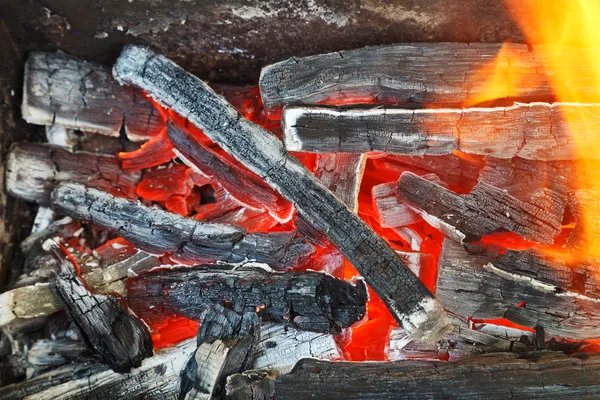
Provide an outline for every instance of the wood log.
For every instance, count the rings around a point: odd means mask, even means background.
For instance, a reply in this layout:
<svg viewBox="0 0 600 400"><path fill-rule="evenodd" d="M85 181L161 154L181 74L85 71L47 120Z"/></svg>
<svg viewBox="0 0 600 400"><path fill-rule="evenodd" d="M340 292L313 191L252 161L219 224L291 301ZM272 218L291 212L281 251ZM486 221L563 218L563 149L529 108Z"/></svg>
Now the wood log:
<svg viewBox="0 0 600 400"><path fill-rule="evenodd" d="M163 318L164 313L184 316L191 319L199 320L203 311L211 305L229 303L235 312L260 312L275 321L290 324L298 329L316 332L338 332L343 328L348 327L363 317L366 311L365 305L367 298L366 286L360 280L354 285L326 274L311 271L278 273L266 271L260 267L250 266L234 269L217 269L213 267L200 267L163 270L148 273L129 281L127 295L129 303L139 316L147 320ZM163 314L156 314L159 309Z"/></svg>
<svg viewBox="0 0 600 400"><path fill-rule="evenodd" d="M142 141L155 136L164 128L164 122L159 113L140 91L118 85L112 77L110 68L76 58L61 52L52 53L32 52L25 65L23 92L22 115L26 121L33 124L61 126L66 128L99 133L118 137L123 126L129 140Z"/></svg>
<svg viewBox="0 0 600 400"><path fill-rule="evenodd" d="M480 398L493 399L524 398L540 398L563 399L567 397L587 398L591 399L600 396L599 373L600 357L597 353L567 356L562 353L536 352L525 356L505 353L483 355L450 362L412 360L408 361L356 363L352 362L332 362L308 359L300 361L290 374L282 375L274 381L274 392L278 400L319 398L336 399L363 399L367 397L382 399Z"/></svg>
<svg viewBox="0 0 600 400"><path fill-rule="evenodd" d="M226 384L226 392L228 400L257 400L272 399L276 398L274 388L274 380L281 374L276 370L254 369L237 374L230 375L227 379Z"/></svg>
<svg viewBox="0 0 600 400"><path fill-rule="evenodd" d="M49 145L22 142L14 145L7 157L7 164L6 183L8 192L14 197L44 205L49 205L50 194L58 184L65 181L78 182L121 196L132 199L137 199L136 188L141 176L139 172L125 173L121 167L120 162L112 156L80 152L72 153L60 147Z"/></svg>
<svg viewBox="0 0 600 400"><path fill-rule="evenodd" d="M230 105L196 77L187 73L170 60L142 47L126 47L116 63L114 69L114 75L119 82L139 87L202 130L208 137L252 171L261 177L295 206L296 210L329 239L353 264L373 289L384 301L398 322L410 333L423 340L436 341L449 327L442 309L426 287L406 268L390 246L342 203L313 176L298 160L288 154L277 138L261 127L246 120Z"/></svg>
<svg viewBox="0 0 600 400"><path fill-rule="evenodd" d="M522 101L548 101L554 99L555 89L565 93L567 85L571 93L583 94L585 101L597 101L597 94L593 91L585 58L589 51L564 46L559 49L551 45L535 45L530 48L523 44L479 43L410 43L371 47L298 58L294 57L263 68L259 83L264 106L270 110L287 104L300 105L312 105L327 102L334 103L405 103L463 105L484 95L490 95L490 77L497 76L491 99ZM544 66L550 62L552 52L563 51L562 61L566 70L571 71L578 78L568 82L551 82L564 87L554 87L548 82ZM565 101L582 101L582 98L564 98Z"/></svg>
<svg viewBox="0 0 600 400"><path fill-rule="evenodd" d="M514 232L529 240L533 240L545 244L551 244L562 229L562 223L565 201L563 196L548 189L539 190L528 202L521 201L494 187L484 183L476 185L469 194L458 195L449 190L406 171L400 177L398 187L399 194L410 206L419 211L426 218L433 217L433 223L449 226L454 230L451 237L460 241L473 241L491 233L502 230Z"/></svg>
<svg viewBox="0 0 600 400"><path fill-rule="evenodd" d="M436 293L446 310L455 314L478 319L505 318L514 323L531 328L538 326L543 327L547 335L579 340L600 337L598 306L600 295L594 275L594 268L582 265L572 268L563 261L529 251L508 251L501 257L477 253L469 253L460 244L445 239L439 263Z"/></svg>
<svg viewBox="0 0 600 400"><path fill-rule="evenodd" d="M282 269L297 265L315 252L312 246L296 236L295 232L247 233L244 228L222 224L208 224L154 207L147 207L137 202L113 196L105 192L72 183L65 183L58 186L51 195L51 203L54 210L61 213L116 232L140 249L155 254L169 253L174 260L191 264L202 262L239 262L249 259L268 263L275 268Z"/></svg>
<svg viewBox="0 0 600 400"><path fill-rule="evenodd" d="M358 196L366 162L366 156L358 154L319 154L316 159L316 164L314 174L329 190L351 210L356 214L358 211Z"/></svg>
<svg viewBox="0 0 600 400"><path fill-rule="evenodd" d="M600 142L591 134L600 124L600 107L595 104L555 103L528 103L505 107L450 109L416 109L364 108L286 107L283 112L282 123L286 148L291 151L364 153L372 151L406 155L449 154L457 150L470 154L484 155L502 158L520 157L533 160L561 160L600 157L592 150ZM582 119L569 118L574 115ZM565 115L570 119L567 123Z"/></svg>

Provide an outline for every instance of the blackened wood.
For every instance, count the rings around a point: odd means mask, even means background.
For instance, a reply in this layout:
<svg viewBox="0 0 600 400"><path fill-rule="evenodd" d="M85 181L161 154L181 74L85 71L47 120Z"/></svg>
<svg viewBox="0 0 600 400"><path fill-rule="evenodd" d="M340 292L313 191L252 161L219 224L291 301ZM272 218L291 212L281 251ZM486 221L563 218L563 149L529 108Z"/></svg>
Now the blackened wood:
<svg viewBox="0 0 600 400"><path fill-rule="evenodd" d="M364 317L367 297L366 287L360 280L354 285L326 274L311 271L278 273L266 271L257 267L246 267L235 269L217 269L213 266L154 271L129 280L128 285L127 298L132 308L144 319L162 318L162 315L156 315L156 310L183 316L199 321L203 311L211 305L231 303L234 310L238 312L250 311L263 313L275 321L288 323L299 329L317 332L338 332Z"/></svg>
<svg viewBox="0 0 600 400"><path fill-rule="evenodd" d="M43 372L71 362L80 362L87 361L91 358L91 354L85 345L82 341L62 338L57 338L53 339L42 339L35 342L27 352L27 361L31 370L33 370L33 376L36 376Z"/></svg>
<svg viewBox="0 0 600 400"><path fill-rule="evenodd" d="M563 195L548 189L539 190L527 203L509 195L504 191L484 183L477 184L469 194L460 195L409 172L401 174L398 185L399 194L410 205L439 221L456 229L468 241L476 240L488 234L499 231L510 231L521 235L525 238L545 244L552 244L555 237L561 232L565 200Z"/></svg>
<svg viewBox="0 0 600 400"><path fill-rule="evenodd" d="M23 119L32 124L61 126L66 128L99 133L118 137L123 126L129 139L135 141L146 140L157 135L164 126L164 122L158 112L140 91L118 85L113 78L108 67L85 61L61 52L52 53L32 52L25 65L22 111Z"/></svg>
<svg viewBox="0 0 600 400"><path fill-rule="evenodd" d="M302 239L296 238L295 232L247 233L244 228L231 225L204 223L156 208L147 207L138 202L116 197L104 192L73 183L64 183L55 189L51 197L52 208L61 213L114 231L139 248L155 254L170 253L173 258L188 263L211 262L219 261L238 262L249 259L268 263L275 268L286 268L296 265L314 252L313 247Z"/></svg>
<svg viewBox="0 0 600 400"><path fill-rule="evenodd" d="M419 214L412 209L403 199L398 192L398 183L394 181L373 186L372 193L373 203L380 225L385 228L403 227L420 221Z"/></svg>
<svg viewBox="0 0 600 400"><path fill-rule="evenodd" d="M280 376L275 382L276 399L305 399L317 397L331 399L362 399L366 397L381 399L481 398L490 399L525 398L543 398L562 399L569 397L592 399L600 396L600 373L598 369L600 358L598 354L567 356L561 353L545 352L521 356L503 353L478 356L453 362L419 361L374 362L368 363L334 362L306 359L298 363L292 373Z"/></svg>
<svg viewBox="0 0 600 400"><path fill-rule="evenodd" d="M390 246L342 203L313 176L298 160L288 154L279 140L267 131L243 118L235 109L197 78L187 73L170 60L142 47L126 47L116 63L113 71L116 79L122 83L138 86L180 115L184 116L210 138L252 171L261 177L293 204L298 212L320 231L347 257L386 304L398 322L415 337L423 340L436 341L449 327L443 311L428 289L406 268Z"/></svg>
<svg viewBox="0 0 600 400"><path fill-rule="evenodd" d="M598 302L600 297L593 270L582 267L572 268L563 261L527 251L509 251L502 257L485 255L467 252L461 245L449 240L445 240L439 263L436 294L447 311L460 315L481 319L505 318L515 323L526 327L533 328L538 325L543 327L547 335L580 340L589 338L600 337Z"/></svg>
<svg viewBox="0 0 600 400"><path fill-rule="evenodd" d="M49 204L50 193L59 183L67 181L78 182L129 198L137 198L136 187L142 175L138 172L125 173L118 160L112 156L81 152L74 153L57 146L22 142L13 146L7 157L7 164L6 183L8 192L15 197L45 205Z"/></svg>
<svg viewBox="0 0 600 400"><path fill-rule="evenodd" d="M359 154L319 154L316 158L316 164L314 174L329 190L351 210L357 214L358 208L358 196L366 162L366 156Z"/></svg>
<svg viewBox="0 0 600 400"><path fill-rule="evenodd" d="M446 154L459 150L466 153L504 158L520 157L533 160L556 160L577 159L581 157L598 158L598 154L592 151L597 140L591 133L600 125L600 107L594 104L546 103L515 104L509 107L420 109L366 108L285 107L282 122L286 149L294 151L363 153L372 151L407 155ZM565 115L571 117L567 123ZM583 120L580 127L578 117ZM589 144L589 152L584 144Z"/></svg>
<svg viewBox="0 0 600 400"><path fill-rule="evenodd" d="M276 370L258 369L246 371L242 373L230 375L227 379L226 388L227 400L256 400L275 399L274 382L276 378L281 374Z"/></svg>

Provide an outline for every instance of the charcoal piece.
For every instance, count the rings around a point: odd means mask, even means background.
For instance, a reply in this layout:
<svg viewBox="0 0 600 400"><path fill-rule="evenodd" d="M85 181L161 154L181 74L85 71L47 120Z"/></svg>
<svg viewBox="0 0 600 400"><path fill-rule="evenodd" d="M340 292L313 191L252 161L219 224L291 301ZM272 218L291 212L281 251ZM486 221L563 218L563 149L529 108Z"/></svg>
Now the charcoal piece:
<svg viewBox="0 0 600 400"><path fill-rule="evenodd" d="M543 327L547 335L579 340L600 336L598 304L600 295L591 267L588 271L582 266L573 269L563 261L529 251L509 251L502 257L468 252L459 244L445 239L439 263L436 294L446 310L455 314L478 319L488 319L503 318L522 326L533 328L538 325Z"/></svg>
<svg viewBox="0 0 600 400"><path fill-rule="evenodd" d="M52 292L48 283L38 283L34 285L21 287L6 291L0 295L0 327L4 327L20 320L31 320L52 314L60 310L61 306L56 297Z"/></svg>
<svg viewBox="0 0 600 400"><path fill-rule="evenodd" d="M79 59L61 52L52 53L32 52L25 65L22 111L23 117L29 123L41 125L51 125L114 136L118 137L123 125L129 140L138 141L146 140L156 135L165 125L159 113L140 91L121 86L113 79L109 68Z"/></svg>
<svg viewBox="0 0 600 400"><path fill-rule="evenodd" d="M176 127L172 124L167 125L167 134L179 157L191 167L219 183L226 192L244 206L255 209L265 209L276 219L282 222L288 221L293 213L293 205L284 199L259 177L253 173L227 160L192 135Z"/></svg>
<svg viewBox="0 0 600 400"><path fill-rule="evenodd" d="M52 193L51 206L58 212L114 231L139 248L154 254L170 253L174 259L188 263L223 261L228 262L238 262L248 259L266 262L276 268L288 268L304 260L314 252L313 246L296 238L294 233L284 232L246 234L246 229L232 225L204 223L159 209L145 206L140 203L113 196L107 193L77 184L66 183L61 185Z"/></svg>
<svg viewBox="0 0 600 400"><path fill-rule="evenodd" d="M440 223L453 228L456 232L453 238L459 237L467 241L475 241L488 234L500 231L510 231L521 235L526 239L550 245L562 229L562 225L565 197L549 189L543 189L535 193L529 202L521 201L496 188L485 183L481 183L474 187L469 194L460 195L409 172L401 174L398 184L399 194L410 206L424 214L425 220L432 216L434 223Z"/></svg>
<svg viewBox="0 0 600 400"><path fill-rule="evenodd" d="M337 154L319 154L316 159L315 176L341 201L351 210L356 213L358 212L358 198L366 161L366 156L359 154Z"/></svg>
<svg viewBox="0 0 600 400"><path fill-rule="evenodd" d="M132 308L144 319L162 318L163 314L156 315L156 310L196 320L200 319L203 311L213 304L230 304L235 312L259 312L278 322L288 323L298 329L316 332L338 332L364 317L367 297L366 287L360 280L354 285L326 274L311 271L278 273L266 271L258 267L247 267L232 269L217 269L213 266L201 266L192 268L184 268L154 271L129 280L128 285L127 298Z"/></svg>
<svg viewBox="0 0 600 400"><path fill-rule="evenodd" d="M383 228L389 228L402 227L421 221L419 214L406 204L398 193L398 186L397 182L389 182L373 186L372 191L373 204L380 224Z"/></svg>
<svg viewBox="0 0 600 400"><path fill-rule="evenodd" d="M591 399L600 396L599 373L600 357L596 354L581 354L570 356L553 352L536 352L524 355L497 353L466 358L455 362L411 360L402 361L361 363L351 362L332 362L309 359L301 360L290 374L282 375L274 381L275 396L279 400L312 398L316 392L319 397L329 399L362 399L366 398L389 399L474 398L478 399L541 398L562 399L570 397Z"/></svg>
<svg viewBox="0 0 600 400"><path fill-rule="evenodd" d="M113 296L99 295L92 294L86 286L82 279L74 274L78 267L72 263L70 256L54 241L46 241L46 249L55 255L60 265L60 271L50 283L51 287L63 305L69 316L80 332L85 343L102 362L107 364L116 372L129 372L132 368L140 366L143 359L152 356L153 352L151 336L147 326L134 315L119 298Z"/></svg>
<svg viewBox="0 0 600 400"><path fill-rule="evenodd" d="M569 237L567 244L569 250L573 255L579 259L591 259L593 263L597 257L598 251L596 247L600 236L600 218L599 191L592 189L577 189L569 191L567 197L568 203L568 207L575 222L575 226Z"/></svg>
<svg viewBox="0 0 600 400"><path fill-rule="evenodd" d="M142 175L138 172L125 173L118 160L112 156L80 152L73 153L60 147L42 144L22 142L14 145L7 156L7 162L6 183L8 192L14 197L44 205L49 205L50 194L57 185L64 181L78 182L124 197L133 199L137 198L136 187Z"/></svg>
<svg viewBox="0 0 600 400"><path fill-rule="evenodd" d="M30 369L34 369L34 375L36 376L43 372L71 362L81 362L91 358L91 353L88 352L86 346L82 341L63 338L54 338L52 339L42 339L35 342L31 347L27 353L27 361Z"/></svg>
<svg viewBox="0 0 600 400"><path fill-rule="evenodd" d="M140 87L157 100L188 120L249 169L261 177L294 205L299 214L325 235L353 264L373 289L382 299L398 322L417 339L436 342L450 326L440 305L421 281L409 271L386 241L374 233L367 224L351 211L316 179L298 160L288 154L280 141L268 131L242 117L235 109L197 78L187 73L170 60L154 53L146 48L130 46L125 48L115 65L113 73L119 82Z"/></svg>
<svg viewBox="0 0 600 400"><path fill-rule="evenodd" d="M408 43L372 47L315 55L301 58L295 57L263 68L259 82L264 107L271 110L287 104L296 105L313 105L326 102L337 103L374 103L403 104L407 103L464 105L484 95L490 96L490 76L497 76L491 99L522 101L552 101L556 90L560 93L576 93L585 97L589 101L599 100L589 81L586 63L582 61L583 52L577 48L564 46L559 49L550 45L535 45L530 48L524 44L478 43ZM557 55L566 69L581 79L555 82L559 87L549 84L543 65L549 63ZM565 97L564 101L581 101L580 97L573 98ZM496 59L501 49L503 53Z"/></svg>
<svg viewBox="0 0 600 400"><path fill-rule="evenodd" d="M249 368L252 364L260 336L260 323L256 312L249 312L241 315L220 305L216 305L207 309L202 315L197 337L198 348L189 360L182 372L179 399L214 399L223 398L226 377L232 374L242 372Z"/></svg>
<svg viewBox="0 0 600 400"><path fill-rule="evenodd" d="M281 375L278 370L253 369L238 374L234 374L228 377L226 383L226 392L228 400L254 400L275 399L274 382L276 378Z"/></svg>

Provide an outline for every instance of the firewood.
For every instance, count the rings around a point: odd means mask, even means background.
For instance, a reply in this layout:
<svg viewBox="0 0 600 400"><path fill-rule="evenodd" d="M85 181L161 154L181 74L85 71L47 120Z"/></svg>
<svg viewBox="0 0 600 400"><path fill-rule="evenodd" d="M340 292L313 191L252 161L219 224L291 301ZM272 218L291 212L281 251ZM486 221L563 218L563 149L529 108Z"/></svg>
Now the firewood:
<svg viewBox="0 0 600 400"><path fill-rule="evenodd" d="M363 175L366 161L365 155L357 154L319 154L316 159L315 176L354 213L358 213L358 196Z"/></svg>
<svg viewBox="0 0 600 400"><path fill-rule="evenodd" d="M268 263L275 268L288 268L297 264L312 254L314 250L312 246L297 238L294 232L248 233L244 228L222 224L209 224L158 209L145 206L140 203L113 196L105 192L72 183L65 183L58 186L51 195L51 203L54 210L66 215L115 231L139 248L154 254L170 253L174 259L191 264L202 262L238 262L250 259Z"/></svg>
<svg viewBox="0 0 600 400"><path fill-rule="evenodd" d="M476 98L490 94L490 76L497 76L493 94L496 99L528 102L553 100L555 91L575 93L584 95L586 101L598 101L592 88L586 63L583 59L585 52L577 48L564 47L559 49L550 45L536 45L531 48L523 44L479 43L407 43L364 48L298 58L294 57L263 68L259 83L264 106L272 110L287 104L302 105L312 105L327 102L338 103L386 103L403 104L410 103L463 105ZM551 52L560 50L564 53L561 59L565 68L579 78L565 82L551 82L564 87L557 87L549 84L543 66L552 60ZM502 53L496 65L491 65L502 48ZM564 101L581 101L581 98L568 98ZM482 73L489 66L490 73Z"/></svg>
<svg viewBox="0 0 600 400"><path fill-rule="evenodd" d="M191 319L199 320L203 311L211 305L231 303L234 311L241 312L249 311L258 312L277 322L288 323L301 330L317 332L338 332L364 317L367 297L366 287L360 280L354 285L326 274L311 271L278 273L266 271L259 267L246 266L235 269L219 269L215 266L201 266L192 268L183 268L154 271L129 280L127 295L130 306L146 321L163 317L155 311L184 316Z"/></svg>
<svg viewBox="0 0 600 400"><path fill-rule="evenodd" d="M34 369L35 377L40 373L74 361L81 362L91 358L84 343L80 340L64 339L55 338L57 339L43 339L35 342L27 353L27 359L30 369Z"/></svg>
<svg viewBox="0 0 600 400"><path fill-rule="evenodd" d="M121 300L114 296L92 294L86 286L83 280L75 275L78 266L74 265L70 255L66 254L55 241L47 241L47 250L55 255L60 264L61 271L51 280L50 285L81 334L85 342L99 359L108 365L116 372L129 372L132 368L140 366L143 359L152 356L153 350L151 337L148 327L133 314Z"/></svg>
<svg viewBox="0 0 600 400"><path fill-rule="evenodd" d="M555 237L561 232L565 197L548 189L542 189L534 194L530 201L524 202L509 195L504 191L484 183L476 185L469 194L458 195L449 190L409 172L401 174L398 185L399 194L410 206L419 211L425 218L432 217L433 223L448 226L454 231L451 237L460 241L474 241L488 234L502 230L518 233L527 239L537 241L544 244L552 244Z"/></svg>
<svg viewBox="0 0 600 400"><path fill-rule="evenodd" d="M460 244L445 239L439 265L436 293L440 301L448 311L456 314L479 319L505 318L517 324L531 328L542 326L548 335L580 340L589 338L600 337L600 329L595 321L599 321L598 306L600 299L600 291L594 277L594 268L581 265L574 269L563 261L530 251L508 251L501 257L467 252Z"/></svg>
<svg viewBox="0 0 600 400"><path fill-rule="evenodd" d="M315 178L298 160L288 154L279 140L269 132L245 119L230 105L196 77L187 73L170 60L145 48L132 46L125 48L114 67L114 75L119 82L140 87L157 100L188 120L203 131L208 137L252 171L261 177L294 205L299 214L325 235L353 264L373 289L384 301L398 322L415 337L423 340L436 341L450 327L439 304L422 282L407 269L386 242L372 231L366 223L353 213Z"/></svg>
<svg viewBox="0 0 600 400"><path fill-rule="evenodd" d="M275 379L281 374L276 370L255 369L246 371L242 373L230 375L227 379L226 388L227 400L254 400L275 399L274 384Z"/></svg>
<svg viewBox="0 0 600 400"><path fill-rule="evenodd" d="M59 126L118 137L123 125L129 140L140 141L157 135L160 130L164 128L164 123L158 112L140 91L118 85L113 78L108 67L81 60L61 52L52 53L32 52L25 65L22 111L23 117L27 122L34 124Z"/></svg>
<svg viewBox="0 0 600 400"><path fill-rule="evenodd" d="M565 103L529 103L504 107L453 109L432 109L348 108L303 107L291 106L284 109L282 123L286 148L291 151L363 153L371 151L407 155L448 154L456 150L471 154L484 155L502 158L520 157L533 160L555 160L576 159L581 157L598 158L595 152L581 153L582 143L590 143L590 148L594 148L595 138L589 131L589 126L578 127L566 122L564 115L581 114L600 125L600 108L594 104L585 105Z"/></svg>
<svg viewBox="0 0 600 400"><path fill-rule="evenodd" d="M114 194L133 199L137 198L136 187L141 175L139 172L125 173L116 158L112 156L81 152L72 153L60 147L42 144L22 142L14 145L7 156L7 167L6 180L7 190L11 195L21 199L45 205L49 204L50 194L55 187L62 182L68 181L84 183L89 186L104 190Z"/></svg>

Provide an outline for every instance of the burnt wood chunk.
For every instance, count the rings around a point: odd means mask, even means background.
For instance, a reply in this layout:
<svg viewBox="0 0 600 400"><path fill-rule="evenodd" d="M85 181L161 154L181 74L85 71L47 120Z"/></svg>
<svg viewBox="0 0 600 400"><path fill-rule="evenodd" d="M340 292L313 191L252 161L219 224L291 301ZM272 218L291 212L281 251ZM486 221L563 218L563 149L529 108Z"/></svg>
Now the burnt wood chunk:
<svg viewBox="0 0 600 400"><path fill-rule="evenodd" d="M76 266L72 264L71 258L53 241L47 241L47 249L56 256L60 263L61 271L51 280L50 285L64 307L67 313L82 335L83 340L100 360L108 365L116 372L129 372L132 368L139 367L143 359L153 356L152 340L148 327L134 315L120 299L114 296L92 294L86 286L82 279L75 275Z"/></svg>
<svg viewBox="0 0 600 400"><path fill-rule="evenodd" d="M21 142L13 146L9 152L7 158L6 186L8 191L11 195L21 199L45 205L49 204L50 194L59 183L67 181L84 183L88 186L107 191L113 194L132 199L137 198L136 187L142 175L138 172L126 173L122 168L118 159L112 156L81 152L73 153L63 148L57 146L35 143Z"/></svg>
<svg viewBox="0 0 600 400"><path fill-rule="evenodd" d="M600 301L600 294L595 276L596 272L593 266L578 265L575 269L563 261L529 251L507 251L505 255L500 257L477 253L467 252L460 244L445 239L439 263L436 293L446 310L455 314L478 319L505 318L517 324L532 328L539 326L543 327L547 335L579 340L600 337L598 302Z"/></svg>
<svg viewBox="0 0 600 400"><path fill-rule="evenodd" d="M340 200L351 210L356 213L358 212L358 196L366 162L366 156L362 154L342 154L332 153L330 154L320 154L316 156L315 176Z"/></svg>
<svg viewBox="0 0 600 400"><path fill-rule="evenodd" d="M217 269L213 266L164 270L154 271L129 280L127 293L129 304L143 319L162 318L162 314L156 314L157 309L163 313L180 315L199 321L203 311L214 304L231 305L233 310L239 313L248 312L260 312L275 321L290 324L298 329L316 332L338 332L343 328L348 327L365 316L367 296L365 284L360 280L354 285L326 274L311 271L278 273L267 271L259 267L245 267L234 269Z"/></svg>
<svg viewBox="0 0 600 400"><path fill-rule="evenodd" d="M98 133L118 137L123 126L129 139L135 141L146 140L157 135L164 126L164 122L158 112L144 96L142 92L131 88L120 86L111 75L110 68L90 62L84 61L61 52L52 53L32 52L29 57L25 66L22 110L23 118L31 124L61 126L66 128Z"/></svg>
<svg viewBox="0 0 600 400"><path fill-rule="evenodd" d="M139 248L154 254L170 253L173 259L187 263L212 262L220 261L239 262L249 259L268 263L275 268L286 268L296 265L304 260L314 252L314 248L292 232L254 233L247 233L244 228L231 225L204 223L156 208L147 207L138 202L116 197L104 192L78 184L64 183L54 190L51 201L54 210L61 213L114 231Z"/></svg>
<svg viewBox="0 0 600 400"><path fill-rule="evenodd" d="M256 400L275 399L274 382L276 378L280 376L279 370L252 369L238 374L234 374L228 377L226 383L226 392L228 400Z"/></svg>
<svg viewBox="0 0 600 400"><path fill-rule="evenodd" d="M597 95L591 87L585 61L585 52L575 47L562 47L558 49L550 45L536 45L530 48L524 44L480 43L408 43L363 48L298 58L294 57L263 68L259 82L262 98L266 108L272 109L286 105L312 105L326 102L339 103L385 103L400 104L407 103L464 105L483 95L490 96L490 76L498 76L491 98L495 99L521 101L548 101L554 99L554 90L561 90L551 85L544 71L543 65L550 62L558 50L563 51L560 58L566 70L581 72L575 80L558 83L578 94L583 94L585 101L597 101ZM567 98L563 101L582 101L582 98Z"/></svg>
<svg viewBox="0 0 600 400"><path fill-rule="evenodd" d="M551 352L536 352L526 355L500 353L470 357L454 362L410 360L405 361L360 363L350 362L331 362L319 360L305 359L299 362L290 374L282 375L274 381L275 396L279 400L312 398L316 392L320 398L345 400L370 398L385 399L479 398L492 399L527 398L563 399L567 397L587 398L591 399L600 396L600 356L596 354L580 354L572 356Z"/></svg>
<svg viewBox="0 0 600 400"><path fill-rule="evenodd" d="M404 202L402 197L398 194L398 183L394 181L373 186L372 193L373 204L380 224L383 228L388 228L403 227L420 221L419 214Z"/></svg>
<svg viewBox="0 0 600 400"><path fill-rule="evenodd" d="M600 126L600 107L595 104L584 105L569 103L530 103L503 107L475 108L405 109L374 107L376 108L286 107L283 112L282 123L286 148L292 151L363 153L371 151L407 155L432 155L449 154L457 149L465 153L503 158L520 157L533 160L562 160L600 157L592 150L599 141L592 133ZM577 118L565 120L565 116L579 116L583 121L579 127ZM589 144L589 149L586 153L584 144Z"/></svg>
<svg viewBox="0 0 600 400"><path fill-rule="evenodd" d="M199 79L186 72L170 60L154 53L146 48L130 46L125 48L114 67L114 75L119 82L140 87L158 101L167 106L199 128L211 139L253 172L262 178L294 205L299 214L328 238L356 268L385 303L398 322L416 338L429 341L437 341L450 327L443 310L431 293L417 277L409 271L390 246L363 221L338 199L295 158L289 155L280 141L268 131L244 118L229 104Z"/></svg>
<svg viewBox="0 0 600 400"><path fill-rule="evenodd" d="M480 183L473 188L469 194L459 195L445 188L409 172L401 174L398 184L399 195L413 208L421 212L425 219L434 225L440 224L451 227L455 232L451 236L454 240L474 241L493 232L510 231L521 235L526 239L552 245L555 237L561 232L565 201L564 196L548 189L542 189L534 194L528 202L521 201L503 191L485 183Z"/></svg>

